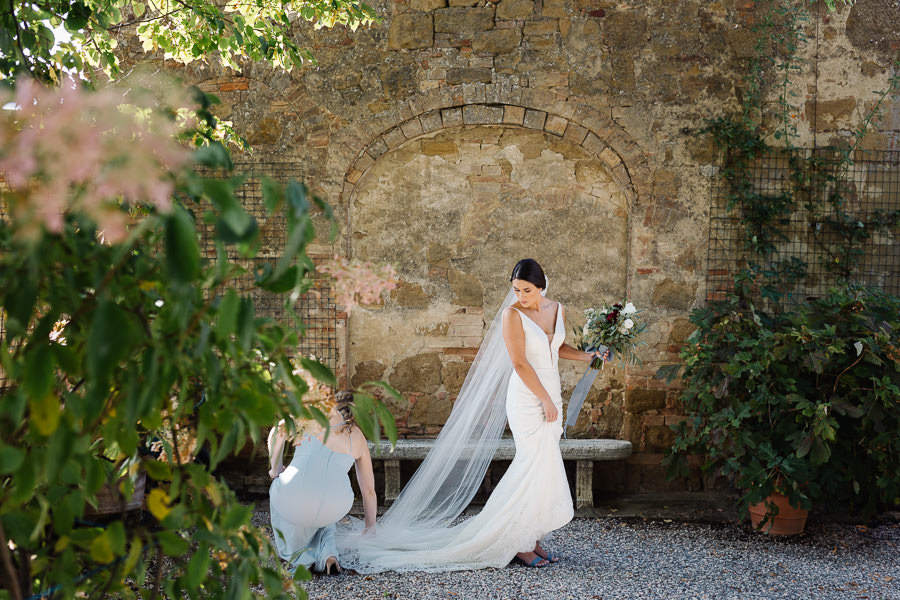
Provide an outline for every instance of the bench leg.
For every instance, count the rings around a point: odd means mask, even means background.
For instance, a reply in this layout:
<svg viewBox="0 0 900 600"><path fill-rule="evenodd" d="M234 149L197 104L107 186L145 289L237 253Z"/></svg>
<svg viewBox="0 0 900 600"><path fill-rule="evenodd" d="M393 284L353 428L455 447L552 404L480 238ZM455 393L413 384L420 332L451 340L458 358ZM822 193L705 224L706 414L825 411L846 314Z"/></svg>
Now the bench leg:
<svg viewBox="0 0 900 600"><path fill-rule="evenodd" d="M384 503L385 507L390 506L396 499L400 492L400 461L396 459L384 460L385 484L385 488Z"/></svg>
<svg viewBox="0 0 900 600"><path fill-rule="evenodd" d="M592 487L593 471L593 461L589 460L578 460L576 468L576 508L580 509L585 508L593 508L593 491Z"/></svg>

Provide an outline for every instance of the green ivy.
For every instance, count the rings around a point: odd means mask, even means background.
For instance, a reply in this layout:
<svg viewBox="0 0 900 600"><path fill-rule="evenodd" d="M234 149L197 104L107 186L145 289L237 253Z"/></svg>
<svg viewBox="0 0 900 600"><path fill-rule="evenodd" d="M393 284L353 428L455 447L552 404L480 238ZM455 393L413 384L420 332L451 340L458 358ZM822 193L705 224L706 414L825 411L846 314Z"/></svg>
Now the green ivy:
<svg viewBox="0 0 900 600"><path fill-rule="evenodd" d="M705 473L723 475L740 490L742 507L760 502L776 490L788 496L792 505L807 508L823 503L842 510L859 510L866 514L900 506L900 364L900 298L847 283L863 256L864 242L881 231L893 235L900 223L899 210L880 210L861 220L848 210L846 176L858 146L879 115L885 101L900 90L900 75L893 78L846 147L819 149L809 154L795 148L794 105L789 91L798 67L796 54L805 41L800 28L809 18L805 4L771 1L758 30L757 57L751 61L740 112L712 120L707 127L723 158L721 174L727 185L726 209L742 222L746 266L735 274L733 292L724 300L693 311L690 318L696 329L679 353L682 363L661 368L656 375L670 382L681 374L685 420L675 426L675 441L663 461L671 478L687 475L689 456L699 456ZM790 289L807 277L810 265L800 256L776 257L792 215L803 209L818 232L816 241L827 256L827 266L843 287L830 290L826 295L786 309L783 300ZM778 193L761 193L752 174L758 163L773 156L786 159L789 183ZM763 109L766 92L777 91L779 108L773 128ZM779 75L774 82L766 78L772 72Z"/></svg>

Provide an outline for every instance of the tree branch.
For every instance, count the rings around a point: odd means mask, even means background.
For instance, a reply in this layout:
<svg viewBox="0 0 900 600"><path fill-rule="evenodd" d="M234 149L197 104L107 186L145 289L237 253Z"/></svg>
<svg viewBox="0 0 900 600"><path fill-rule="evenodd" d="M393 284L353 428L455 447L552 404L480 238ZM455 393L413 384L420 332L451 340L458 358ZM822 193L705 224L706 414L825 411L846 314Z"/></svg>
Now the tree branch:
<svg viewBox="0 0 900 600"><path fill-rule="evenodd" d="M9 551L8 541L6 537L2 524L0 520L0 559L2 559L3 565L8 577L9 590L13 600L22 600L23 597L19 583L18 574L12 562L12 558Z"/></svg>

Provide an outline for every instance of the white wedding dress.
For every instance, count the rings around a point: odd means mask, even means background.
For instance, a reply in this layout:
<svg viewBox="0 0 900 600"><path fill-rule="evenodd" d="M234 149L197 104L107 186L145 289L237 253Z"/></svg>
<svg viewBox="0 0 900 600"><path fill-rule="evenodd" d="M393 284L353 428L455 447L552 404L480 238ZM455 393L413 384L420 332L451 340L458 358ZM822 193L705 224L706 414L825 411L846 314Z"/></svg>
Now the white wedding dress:
<svg viewBox="0 0 900 600"><path fill-rule="evenodd" d="M559 445L562 429L562 404L558 366L558 350L566 338L560 305L557 310L555 330L551 338L532 320L520 312L525 338L526 357L555 403L560 415L555 421L547 423L540 401L512 371L506 395L506 415L517 447L514 459L479 514L454 525L439 527L428 525L419 528L406 524L401 528L376 526L376 534L360 536L342 549L341 563L363 572L398 571L445 571L478 569L486 567L504 567L520 552L529 552L550 532L566 525L573 517L573 505Z"/></svg>

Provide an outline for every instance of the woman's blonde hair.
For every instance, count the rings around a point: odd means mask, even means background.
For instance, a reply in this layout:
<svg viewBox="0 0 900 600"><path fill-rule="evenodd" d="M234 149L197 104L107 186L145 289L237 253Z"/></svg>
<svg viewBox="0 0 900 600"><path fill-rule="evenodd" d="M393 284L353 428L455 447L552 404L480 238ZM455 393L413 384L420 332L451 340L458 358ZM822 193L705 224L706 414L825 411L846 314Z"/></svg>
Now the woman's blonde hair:
<svg viewBox="0 0 900 600"><path fill-rule="evenodd" d="M356 425L352 410L354 397L353 396L353 392L349 390L342 390L336 393L335 409L341 416L347 428L351 428Z"/></svg>

